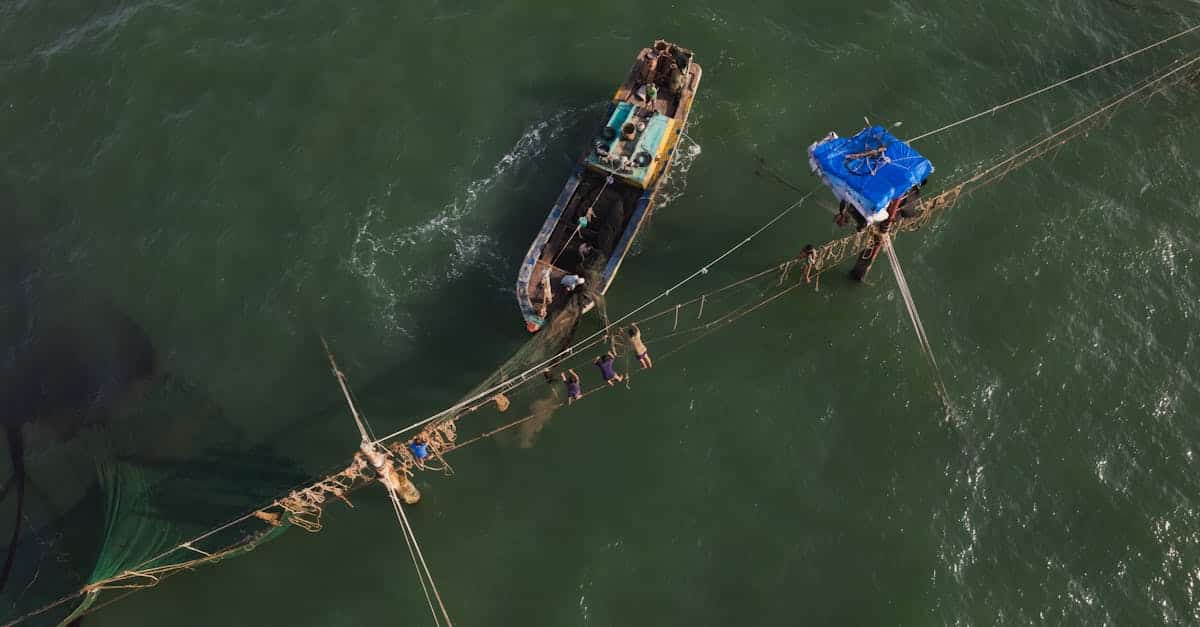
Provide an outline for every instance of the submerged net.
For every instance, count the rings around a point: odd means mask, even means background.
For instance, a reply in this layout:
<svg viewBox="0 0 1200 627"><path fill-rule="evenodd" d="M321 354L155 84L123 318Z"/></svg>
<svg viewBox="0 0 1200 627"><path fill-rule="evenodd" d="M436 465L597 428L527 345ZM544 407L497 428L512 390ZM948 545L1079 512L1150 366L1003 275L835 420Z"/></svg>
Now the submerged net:
<svg viewBox="0 0 1200 627"><path fill-rule="evenodd" d="M160 372L149 337L126 317L95 321L92 328L74 329L57 322L51 311L57 299L41 295L8 300L25 306L2 309L7 352L2 373L10 384L0 400L8 452L0 463L0 531L3 535L0 624L55 625L69 621L184 570L248 552L293 526L309 531L320 530L322 509L329 503L347 501L350 492L376 478L361 456L316 482L296 461L275 454L268 445L249 445L247 435L195 386L171 372ZM510 373L542 361L567 347L591 294L573 295L556 316L477 389L490 387ZM436 458L418 465L401 441L389 448L403 470L446 468L436 457L455 443L455 421L443 419L422 429ZM585 276L597 283L597 263ZM21 287L29 282L18 275L10 283ZM179 416L180 407L191 408L189 415ZM19 274L16 263L5 266Z"/></svg>
<svg viewBox="0 0 1200 627"><path fill-rule="evenodd" d="M65 295L21 266L18 258L5 285L18 287L0 311L0 330L7 348L0 372L7 383L0 399L7 453L0 462L0 528L4 536L0 582L0 621L10 621L52 603L55 607L31 619L29 624L58 624L100 600L97 588L62 602L63 594L110 579L137 565L142 574L118 582L129 589L154 583L163 564L187 562L204 554L191 550L162 555L181 542L268 500L307 477L297 464L251 444L204 392L178 374L165 372L146 333L129 317L99 306L84 324L62 312ZM204 551L214 556L232 546L247 550L273 535L277 528L261 524L211 535ZM179 407L190 408L190 415L178 416Z"/></svg>

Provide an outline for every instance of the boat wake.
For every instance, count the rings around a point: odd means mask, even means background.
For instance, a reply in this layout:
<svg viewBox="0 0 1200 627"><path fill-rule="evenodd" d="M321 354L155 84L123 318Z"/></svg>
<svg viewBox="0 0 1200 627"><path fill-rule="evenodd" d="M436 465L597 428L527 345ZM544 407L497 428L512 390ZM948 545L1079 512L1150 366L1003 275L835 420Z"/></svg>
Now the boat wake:
<svg viewBox="0 0 1200 627"><path fill-rule="evenodd" d="M499 272L507 268L500 256L501 247L491 236L488 228L476 211L482 199L501 182L541 155L560 136L571 128L569 121L579 112L575 109L564 109L526 128L514 144L494 165L485 177L470 182L433 217L424 223L395 228L395 208L385 204L392 191L390 184L384 195L384 201L373 202L355 226L355 234L347 264L351 272L363 282L377 302L377 318L388 331L407 334L405 314L399 306L437 289L446 282L462 278L470 271L477 270L499 285L512 277Z"/></svg>
<svg viewBox="0 0 1200 627"><path fill-rule="evenodd" d="M684 135L680 142L674 159L674 163L657 201L655 211L660 211L673 201L683 196L687 188L689 171L702 152L702 147L688 133L696 130L699 115L693 114Z"/></svg>
<svg viewBox="0 0 1200 627"><path fill-rule="evenodd" d="M688 127L678 146L672 167L667 178L664 182L657 201L643 228L648 229L653 225L655 216L673 202L684 196L688 183L690 169L702 153L702 146L687 133L696 129L699 115L693 114ZM634 241L630 251L630 256L636 256L641 253L648 238L644 237Z"/></svg>

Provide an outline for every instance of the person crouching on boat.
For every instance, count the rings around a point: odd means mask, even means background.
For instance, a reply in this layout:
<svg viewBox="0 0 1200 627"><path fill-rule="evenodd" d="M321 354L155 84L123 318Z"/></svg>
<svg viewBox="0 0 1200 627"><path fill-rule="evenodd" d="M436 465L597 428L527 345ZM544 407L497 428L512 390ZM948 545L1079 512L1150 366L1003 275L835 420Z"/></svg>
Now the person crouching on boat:
<svg viewBox="0 0 1200 627"><path fill-rule="evenodd" d="M632 323L627 331L630 341L632 347L640 365L644 369L652 368L652 361L648 353L648 350L641 337L641 332L636 323Z"/></svg>
<svg viewBox="0 0 1200 627"><path fill-rule="evenodd" d="M542 291L543 306L548 306L553 299L551 271L547 268L543 273L540 283Z"/></svg>
<svg viewBox="0 0 1200 627"><path fill-rule="evenodd" d="M578 287L586 283L584 278L574 274L569 274L561 278L560 282L567 292L573 292Z"/></svg>
<svg viewBox="0 0 1200 627"><path fill-rule="evenodd" d="M567 373L561 373L561 377L566 386L568 398L567 401L568 405L582 398L581 380L577 374L573 369L569 369Z"/></svg>
<svg viewBox="0 0 1200 627"><path fill-rule="evenodd" d="M593 361L599 368L606 383L611 386L623 380L623 376L614 372L615 357L610 353L606 353Z"/></svg>
<svg viewBox="0 0 1200 627"><path fill-rule="evenodd" d="M532 332L536 331L544 323L548 316L549 312L549 307L553 300L552 281L549 268L543 273L539 283L542 292L542 296L540 304L538 304L537 315L541 320L540 324L531 323L528 329Z"/></svg>
<svg viewBox="0 0 1200 627"><path fill-rule="evenodd" d="M409 442L407 446L418 466L424 467L424 462L429 456L428 444L422 436L418 436Z"/></svg>

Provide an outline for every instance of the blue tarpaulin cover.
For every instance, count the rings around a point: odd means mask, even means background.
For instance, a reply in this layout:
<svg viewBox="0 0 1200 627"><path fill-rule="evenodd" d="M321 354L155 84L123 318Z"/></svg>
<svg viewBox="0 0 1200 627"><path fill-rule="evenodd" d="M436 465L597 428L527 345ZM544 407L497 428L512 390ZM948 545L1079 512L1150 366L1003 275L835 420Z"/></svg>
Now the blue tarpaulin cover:
<svg viewBox="0 0 1200 627"><path fill-rule="evenodd" d="M855 206L868 220L877 221L887 217L886 210L891 201L923 182L934 170L932 163L906 143L896 138L880 126L870 126L852 137L842 138L833 133L809 147L810 166L833 191L837 197Z"/></svg>

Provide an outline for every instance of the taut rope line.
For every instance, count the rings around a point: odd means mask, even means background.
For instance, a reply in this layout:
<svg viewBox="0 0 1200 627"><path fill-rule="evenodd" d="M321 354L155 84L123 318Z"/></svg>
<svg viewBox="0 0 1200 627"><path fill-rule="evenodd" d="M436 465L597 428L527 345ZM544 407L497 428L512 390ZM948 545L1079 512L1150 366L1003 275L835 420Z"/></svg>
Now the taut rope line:
<svg viewBox="0 0 1200 627"><path fill-rule="evenodd" d="M910 143L915 142L999 111L1013 105L1047 92L1134 57L1165 44L1173 40L1187 35L1200 29L1200 23L1182 31L1136 50L1079 73L1023 95L938 128L921 134L908 140Z"/></svg>
<svg viewBox="0 0 1200 627"><path fill-rule="evenodd" d="M707 274L710 268L738 250L805 202L821 186L819 185L727 250L672 286L581 341L517 375L467 399L459 402L435 414L374 441L377 444L393 439L454 412L483 398L488 398L516 382L522 382L529 377L541 371L544 367L560 357L571 354L577 345L587 342L606 333L614 326L618 325L697 277Z"/></svg>
<svg viewBox="0 0 1200 627"><path fill-rule="evenodd" d="M452 627L452 623L431 573L422 553L414 531L406 516L398 495L400 487L389 477L387 461L390 454L382 445L372 441L374 437L354 403L344 374L340 371L324 337L321 340L334 374L361 435L361 448L376 469L381 484L386 489L401 527L411 557L436 626L440 627L439 616L430 597L431 590L447 626ZM184 545L191 549L189 542Z"/></svg>

